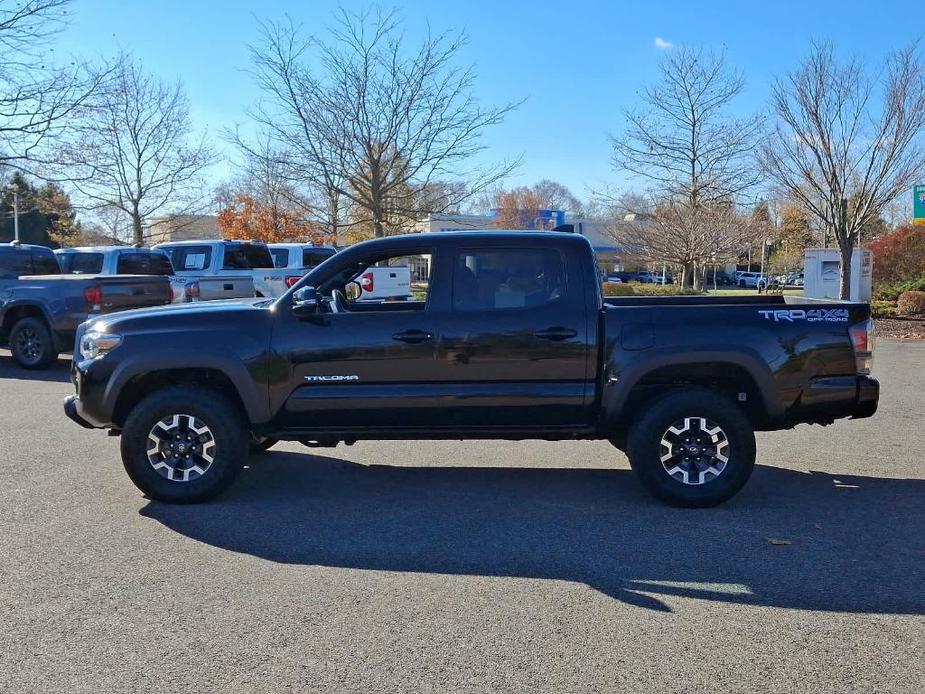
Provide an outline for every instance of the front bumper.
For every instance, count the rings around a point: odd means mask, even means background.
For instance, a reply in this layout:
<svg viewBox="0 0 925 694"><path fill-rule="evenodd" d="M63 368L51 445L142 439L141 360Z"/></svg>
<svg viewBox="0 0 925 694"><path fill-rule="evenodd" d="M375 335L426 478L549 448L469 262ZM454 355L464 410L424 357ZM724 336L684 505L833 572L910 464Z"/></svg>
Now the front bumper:
<svg viewBox="0 0 925 694"><path fill-rule="evenodd" d="M83 416L80 400L76 395L70 395L65 398L63 404L65 414L73 421L83 427L88 429L101 428L101 425L96 425Z"/></svg>

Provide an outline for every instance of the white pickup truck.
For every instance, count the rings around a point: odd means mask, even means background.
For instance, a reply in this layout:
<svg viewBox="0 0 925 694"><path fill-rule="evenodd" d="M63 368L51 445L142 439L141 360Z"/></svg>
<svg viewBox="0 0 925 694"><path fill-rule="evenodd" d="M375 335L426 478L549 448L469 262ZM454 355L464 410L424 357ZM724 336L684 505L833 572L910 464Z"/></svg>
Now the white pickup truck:
<svg viewBox="0 0 925 694"><path fill-rule="evenodd" d="M273 259L275 268L287 270L285 281L288 289L300 280L307 272L316 267L336 253L337 249L331 246L314 246L310 244L298 243L270 243L268 247Z"/></svg>
<svg viewBox="0 0 925 694"><path fill-rule="evenodd" d="M288 289L285 279L287 270L275 268L272 257L265 243L253 241L223 240L190 240L158 244L154 248L164 250L171 258L177 275L200 283L200 299L235 298L251 296L266 297L278 297ZM206 294L205 282L221 287L220 296Z"/></svg>

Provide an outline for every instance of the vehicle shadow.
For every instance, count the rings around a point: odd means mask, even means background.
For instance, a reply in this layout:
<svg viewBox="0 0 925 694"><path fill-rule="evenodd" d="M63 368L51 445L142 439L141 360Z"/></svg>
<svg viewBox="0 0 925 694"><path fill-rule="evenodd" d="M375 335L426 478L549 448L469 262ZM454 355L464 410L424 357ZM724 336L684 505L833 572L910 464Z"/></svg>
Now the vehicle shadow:
<svg viewBox="0 0 925 694"><path fill-rule="evenodd" d="M9 379L54 382L68 382L71 360L62 356L46 370L28 370L20 367L5 350L0 350L0 379Z"/></svg>
<svg viewBox="0 0 925 694"><path fill-rule="evenodd" d="M184 535L211 545L279 562L393 571L552 579L582 582L614 598L643 608L671 611L661 596L673 595L732 603L846 612L925 614L924 481L807 473L772 467L758 467L750 483L738 497L720 508L693 511L666 507L648 497L627 470L366 466L328 457L272 452L252 459L231 491L218 501L200 506L172 506L149 501L141 513Z"/></svg>

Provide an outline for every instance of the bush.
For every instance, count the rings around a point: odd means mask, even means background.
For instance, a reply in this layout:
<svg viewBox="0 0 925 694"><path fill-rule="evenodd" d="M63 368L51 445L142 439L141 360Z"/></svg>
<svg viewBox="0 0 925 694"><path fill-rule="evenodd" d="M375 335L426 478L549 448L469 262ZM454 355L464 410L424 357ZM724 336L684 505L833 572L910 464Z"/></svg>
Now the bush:
<svg viewBox="0 0 925 694"><path fill-rule="evenodd" d="M875 282L892 282L918 276L925 272L925 228L906 225L869 243L868 247L873 255L873 278Z"/></svg>
<svg viewBox="0 0 925 694"><path fill-rule="evenodd" d="M907 291L900 294L897 304L897 314L907 316L925 314L925 291Z"/></svg>
<svg viewBox="0 0 925 694"><path fill-rule="evenodd" d="M603 292L604 296L616 297L625 296L661 296L694 295L701 294L704 292L669 284L669 285L634 283L615 283L605 282L603 285Z"/></svg>
<svg viewBox="0 0 925 694"><path fill-rule="evenodd" d="M677 285L643 284L633 284L635 294L646 296L664 296L687 295L696 295L703 294L703 291L697 291L689 287L682 287Z"/></svg>
<svg viewBox="0 0 925 694"><path fill-rule="evenodd" d="M919 275L908 279L878 283L872 293L873 300L896 302L901 294L908 291L925 291L925 272Z"/></svg>
<svg viewBox="0 0 925 694"><path fill-rule="evenodd" d="M632 285L625 283L621 283L605 282L603 285L603 292L604 296L630 296L635 294Z"/></svg>
<svg viewBox="0 0 925 694"><path fill-rule="evenodd" d="M888 301L871 301L870 305L872 317L877 318L889 318L897 316L897 309L895 303Z"/></svg>

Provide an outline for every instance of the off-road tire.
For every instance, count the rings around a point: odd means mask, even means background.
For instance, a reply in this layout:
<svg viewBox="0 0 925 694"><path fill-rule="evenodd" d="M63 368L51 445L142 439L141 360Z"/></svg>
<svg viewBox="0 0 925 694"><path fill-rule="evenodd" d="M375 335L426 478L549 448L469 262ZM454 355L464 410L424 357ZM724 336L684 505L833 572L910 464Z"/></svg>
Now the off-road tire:
<svg viewBox="0 0 925 694"><path fill-rule="evenodd" d="M672 505L686 507L711 507L727 501L743 487L752 473L756 453L753 427L742 410L722 394L704 388L692 388L666 395L653 401L640 415L630 428L627 444L627 454L632 468L643 485L655 496ZM680 423L687 423L687 419L694 420L690 425L695 434L700 432L701 421L709 422L707 429L717 426L721 429L712 436L725 440L721 453L728 459L720 473L703 472L701 468L694 467L688 472L675 467L674 477L667 468L680 463L682 454L663 462L662 457L675 449L662 443L668 437L683 444L679 448L690 445L703 454L712 450L708 442L706 452L697 443L685 444L669 429ZM719 466L718 457L709 456ZM711 441L711 436L705 435L704 440Z"/></svg>
<svg viewBox="0 0 925 694"><path fill-rule="evenodd" d="M137 404L126 419L121 438L121 452L124 466L133 483L147 496L158 501L177 504L202 502L214 498L230 486L246 460L249 435L241 414L225 395L205 387L195 386L170 386L154 392ZM158 423L174 415L190 416L205 426L214 442L212 461L198 477L185 481L169 479L159 472L149 458L149 438Z"/></svg>

